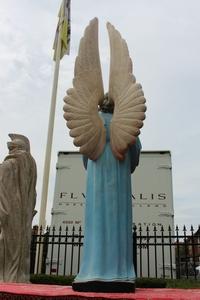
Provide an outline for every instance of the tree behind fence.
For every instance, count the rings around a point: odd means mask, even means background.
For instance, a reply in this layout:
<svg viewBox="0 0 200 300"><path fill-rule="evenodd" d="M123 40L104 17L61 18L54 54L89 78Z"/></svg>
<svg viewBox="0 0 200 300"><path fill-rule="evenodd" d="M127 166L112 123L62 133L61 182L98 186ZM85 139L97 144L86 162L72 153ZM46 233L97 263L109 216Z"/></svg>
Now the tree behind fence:
<svg viewBox="0 0 200 300"><path fill-rule="evenodd" d="M162 226L158 228L154 227L149 227L143 228L134 226L133 231L133 260L137 276L138 277L171 278L193 278L197 279L199 275L200 257L200 226L196 232L192 226L187 232L185 225L181 231L178 227L174 230L170 227L165 230ZM47 227L44 233L41 227L38 231L37 226L34 226L32 234L31 257L31 273L41 273L55 275L75 275L78 273L81 261L83 246L83 241L84 235L81 227L63 228ZM41 265L37 259L37 265L35 269L36 255L36 248L38 247L37 255L42 259Z"/></svg>

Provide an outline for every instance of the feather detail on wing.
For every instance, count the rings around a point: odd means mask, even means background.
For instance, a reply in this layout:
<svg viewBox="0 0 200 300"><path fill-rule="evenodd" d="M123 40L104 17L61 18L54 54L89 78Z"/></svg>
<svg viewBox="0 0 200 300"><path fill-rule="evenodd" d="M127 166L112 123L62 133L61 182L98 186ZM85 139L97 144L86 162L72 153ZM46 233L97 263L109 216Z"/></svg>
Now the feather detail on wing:
<svg viewBox="0 0 200 300"><path fill-rule="evenodd" d="M126 42L121 36L119 32L109 23L107 23L107 27L109 35L111 54L110 71L109 92L108 96L114 103L114 112L112 120L111 119L110 130L111 146L113 153L119 160L123 160L128 147L136 142L136 138L140 133L140 129L143 125L143 121L145 118L145 112L146 110L144 94L141 85L137 83L132 71L132 63Z"/></svg>
<svg viewBox="0 0 200 300"><path fill-rule="evenodd" d="M74 139L74 145L80 148L80 152L93 160L96 160L102 152L105 146L106 136L104 125L102 120L98 113L98 104L103 100L104 96L103 84L100 63L98 43L98 19L94 18L90 23L86 29L83 37L80 42L79 51L75 64L73 87L67 91L67 95L64 99L65 104L64 107L64 117L67 122L67 125L70 130L70 134Z"/></svg>

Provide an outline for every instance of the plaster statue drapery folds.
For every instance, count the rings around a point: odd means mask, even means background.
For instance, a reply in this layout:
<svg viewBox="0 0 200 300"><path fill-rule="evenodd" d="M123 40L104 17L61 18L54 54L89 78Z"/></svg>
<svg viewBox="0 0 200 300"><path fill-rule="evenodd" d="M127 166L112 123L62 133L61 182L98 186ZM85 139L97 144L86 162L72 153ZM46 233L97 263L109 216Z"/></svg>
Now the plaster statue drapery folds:
<svg viewBox="0 0 200 300"><path fill-rule="evenodd" d="M32 220L33 218L36 199L36 192L35 188L36 184L36 165L34 160L30 153L30 147L28 139L25 136L16 134L10 134L11 141L8 144L9 153L0 165L0 281L7 282L29 282L30 268L30 255L31 233Z"/></svg>
<svg viewBox="0 0 200 300"><path fill-rule="evenodd" d="M70 134L74 139L74 144L80 148L80 152L88 159L87 170L86 205L84 239L84 253L80 271L73 284L73 289L81 291L117 291L122 292L134 290L135 273L132 258L132 212L131 185L131 173L138 164L141 146L138 136L142 127L146 109L144 96L141 85L137 83L132 73L132 64L126 43L121 37L120 33L108 22L107 26L109 35L111 52L109 92L104 97L98 45L98 21L95 17L89 24L80 43L78 55L76 59L73 84L73 88L69 89L65 98L64 117L70 130Z"/></svg>

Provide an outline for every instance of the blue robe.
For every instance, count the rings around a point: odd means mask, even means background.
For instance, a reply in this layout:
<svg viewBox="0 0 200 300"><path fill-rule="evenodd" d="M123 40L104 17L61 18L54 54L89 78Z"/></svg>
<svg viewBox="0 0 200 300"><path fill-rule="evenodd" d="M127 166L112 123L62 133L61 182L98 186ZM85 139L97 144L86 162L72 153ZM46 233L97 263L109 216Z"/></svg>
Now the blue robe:
<svg viewBox="0 0 200 300"><path fill-rule="evenodd" d="M116 159L112 152L110 145L110 135L109 124L113 114L105 113L101 113L101 116L104 121L104 125L106 129L106 144L103 152L99 158L95 161L84 159L84 164L87 169L86 203L85 214L85 222L84 243L83 256L80 271L74 282L97 281L129 281L133 282L135 279L135 273L133 263L132 226L132 211L131 172L133 172L139 161L139 157L141 145L138 138L136 144L130 147L123 162Z"/></svg>

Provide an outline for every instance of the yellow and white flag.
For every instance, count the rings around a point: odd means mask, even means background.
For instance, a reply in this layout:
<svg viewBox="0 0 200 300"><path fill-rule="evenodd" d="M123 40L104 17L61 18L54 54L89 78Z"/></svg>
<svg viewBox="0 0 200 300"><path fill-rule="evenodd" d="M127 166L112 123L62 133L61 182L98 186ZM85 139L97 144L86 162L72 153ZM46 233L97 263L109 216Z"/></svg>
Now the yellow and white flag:
<svg viewBox="0 0 200 300"><path fill-rule="evenodd" d="M54 60L56 60L56 56L58 47L59 31L60 30L61 47L60 58L61 59L65 54L69 55L70 50L70 46L71 26L71 18L70 14L71 14L70 10L71 6L71 0L63 0L63 1L60 8L59 15L58 14L59 19L56 31L53 47L54 51Z"/></svg>

